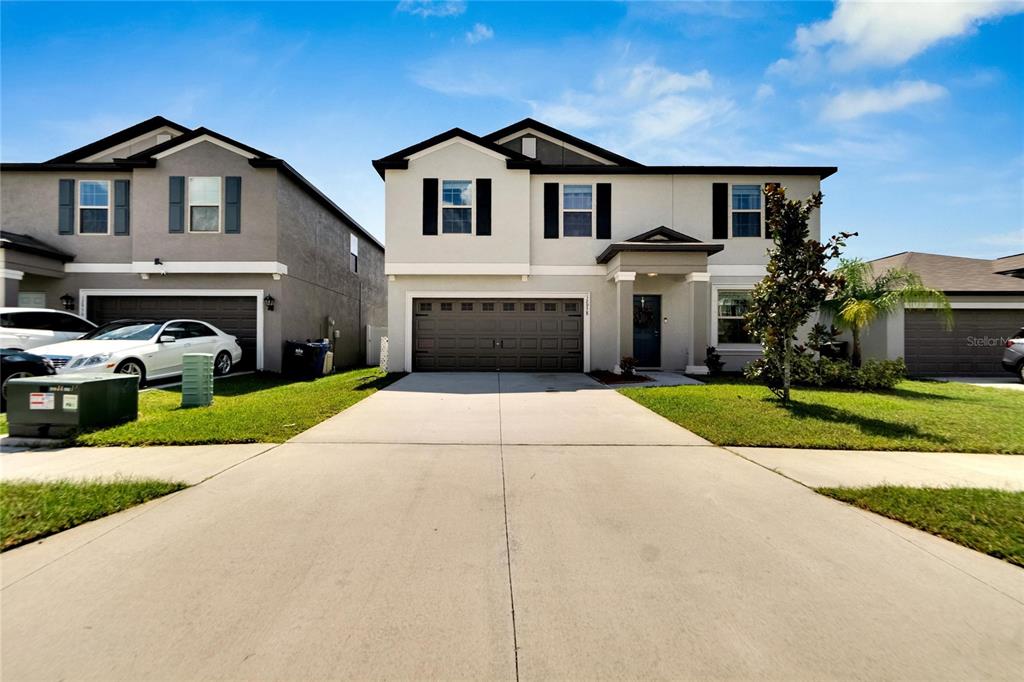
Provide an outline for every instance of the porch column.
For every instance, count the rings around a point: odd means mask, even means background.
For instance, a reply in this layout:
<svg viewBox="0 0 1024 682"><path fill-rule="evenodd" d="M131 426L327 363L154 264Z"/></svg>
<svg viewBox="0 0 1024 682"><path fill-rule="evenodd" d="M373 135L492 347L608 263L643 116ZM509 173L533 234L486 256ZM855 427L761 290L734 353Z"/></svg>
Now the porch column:
<svg viewBox="0 0 1024 682"><path fill-rule="evenodd" d="M20 286L20 282L24 276L24 272L3 267L3 286L4 284L3 305L6 307L17 307L18 301Z"/></svg>
<svg viewBox="0 0 1024 682"><path fill-rule="evenodd" d="M614 277L617 289L618 327L618 340L616 362L614 371L621 374L621 368L619 362L621 358L633 355L633 301L634 283L636 276L636 272L617 272Z"/></svg>
<svg viewBox="0 0 1024 682"><path fill-rule="evenodd" d="M707 374L709 370L704 363L706 356L706 348L716 343L710 338L711 332L710 316L712 307L710 277L708 272L695 272L687 275L686 280L690 285L691 295L690 306L692 318L691 330L690 359L686 369L687 374Z"/></svg>

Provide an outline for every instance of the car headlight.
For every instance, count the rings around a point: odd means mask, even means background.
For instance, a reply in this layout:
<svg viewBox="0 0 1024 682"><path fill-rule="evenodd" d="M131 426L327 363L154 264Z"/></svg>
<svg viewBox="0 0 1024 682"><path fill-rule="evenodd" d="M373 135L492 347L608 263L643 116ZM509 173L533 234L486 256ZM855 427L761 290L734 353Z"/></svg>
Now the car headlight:
<svg viewBox="0 0 1024 682"><path fill-rule="evenodd" d="M43 363L47 368L54 369L54 365L51 359L47 357L43 357L42 360Z"/></svg>
<svg viewBox="0 0 1024 682"><path fill-rule="evenodd" d="M83 366L89 366L99 364L105 362L110 359L111 355L110 353L102 353L100 354L94 355L88 358L83 362Z"/></svg>

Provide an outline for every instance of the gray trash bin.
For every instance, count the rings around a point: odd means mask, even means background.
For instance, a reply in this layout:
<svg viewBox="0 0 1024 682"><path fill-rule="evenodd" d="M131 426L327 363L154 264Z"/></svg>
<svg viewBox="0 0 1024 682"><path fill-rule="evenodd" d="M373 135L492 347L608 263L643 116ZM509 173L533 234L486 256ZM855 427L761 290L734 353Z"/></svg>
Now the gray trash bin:
<svg viewBox="0 0 1024 682"><path fill-rule="evenodd" d="M67 374L62 375L13 379L8 384L8 418L10 435L21 437L60 438L69 436L83 429L113 425L138 419L138 376L123 374Z"/></svg>

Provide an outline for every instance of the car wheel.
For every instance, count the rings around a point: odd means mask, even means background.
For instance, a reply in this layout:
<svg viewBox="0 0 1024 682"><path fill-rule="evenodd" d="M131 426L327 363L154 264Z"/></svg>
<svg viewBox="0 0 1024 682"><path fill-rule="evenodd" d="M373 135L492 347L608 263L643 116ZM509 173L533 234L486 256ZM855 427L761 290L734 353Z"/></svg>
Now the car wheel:
<svg viewBox="0 0 1024 682"><path fill-rule="evenodd" d="M1024 382L1024 361L1022 361L1018 366L1018 375L1021 381Z"/></svg>
<svg viewBox="0 0 1024 682"><path fill-rule="evenodd" d="M5 402L7 398L8 383L11 379L32 377L37 375L30 372L22 371L14 371L3 379L1 392Z"/></svg>
<svg viewBox="0 0 1024 682"><path fill-rule="evenodd" d="M214 371L216 375L221 376L228 374L232 370L233 362L230 353L223 351L217 355L214 367Z"/></svg>
<svg viewBox="0 0 1024 682"><path fill-rule="evenodd" d="M139 377L139 384L141 387L144 383L146 374L145 367L141 361L133 359L129 359L121 362L115 369L115 373L134 375Z"/></svg>

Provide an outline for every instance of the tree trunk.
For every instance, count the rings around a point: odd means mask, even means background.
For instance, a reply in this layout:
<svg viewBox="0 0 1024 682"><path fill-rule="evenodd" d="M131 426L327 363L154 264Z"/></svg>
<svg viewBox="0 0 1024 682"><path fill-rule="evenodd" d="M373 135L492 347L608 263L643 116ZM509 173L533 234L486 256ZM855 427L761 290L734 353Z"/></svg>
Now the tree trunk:
<svg viewBox="0 0 1024 682"><path fill-rule="evenodd" d="M788 404L790 400L791 355L791 338L787 335L784 344L783 369L783 403Z"/></svg>
<svg viewBox="0 0 1024 682"><path fill-rule="evenodd" d="M862 359L861 357L860 336L860 330L858 326L853 326L851 330L853 339L853 346L851 354L851 363L854 368L860 368Z"/></svg>

